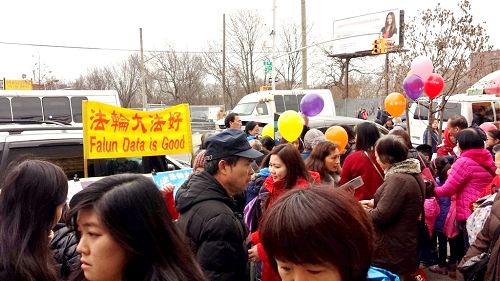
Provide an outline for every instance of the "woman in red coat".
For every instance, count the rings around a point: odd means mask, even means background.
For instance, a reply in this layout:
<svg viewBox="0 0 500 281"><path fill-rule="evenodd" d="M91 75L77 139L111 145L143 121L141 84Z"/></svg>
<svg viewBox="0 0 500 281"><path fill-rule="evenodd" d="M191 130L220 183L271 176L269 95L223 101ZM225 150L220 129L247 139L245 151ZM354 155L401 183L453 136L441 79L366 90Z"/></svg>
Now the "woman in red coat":
<svg viewBox="0 0 500 281"><path fill-rule="evenodd" d="M375 144L380 137L379 131L374 123L367 122L357 125L356 130L356 151L348 156L343 163L341 176L339 186L359 176L363 178L364 185L355 190L355 197L359 200L367 200L372 199L377 189L384 182L384 172L377 162L375 157L374 148Z"/></svg>
<svg viewBox="0 0 500 281"><path fill-rule="evenodd" d="M320 183L320 175L316 172L308 172L301 156L296 148L291 144L284 144L274 147L270 154L269 161L270 176L265 181L263 187L269 191L269 196L264 205L264 212L279 198L287 191L296 188L306 188L315 183ZM249 259L254 262L262 261L263 265L262 276L262 281L280 281L278 273L272 269L264 249L260 241L260 233L257 231L251 234L253 246L249 251Z"/></svg>

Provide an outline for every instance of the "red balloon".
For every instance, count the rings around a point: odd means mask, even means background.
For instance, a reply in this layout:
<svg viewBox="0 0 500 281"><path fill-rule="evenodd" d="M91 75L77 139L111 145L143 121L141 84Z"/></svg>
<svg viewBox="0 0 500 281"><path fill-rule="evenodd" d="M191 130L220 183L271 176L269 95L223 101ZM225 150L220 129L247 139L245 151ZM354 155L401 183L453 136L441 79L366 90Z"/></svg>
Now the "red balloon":
<svg viewBox="0 0 500 281"><path fill-rule="evenodd" d="M441 75L436 73L432 73L424 84L424 90L427 95L430 99L433 99L439 95L442 91L444 87L444 81Z"/></svg>

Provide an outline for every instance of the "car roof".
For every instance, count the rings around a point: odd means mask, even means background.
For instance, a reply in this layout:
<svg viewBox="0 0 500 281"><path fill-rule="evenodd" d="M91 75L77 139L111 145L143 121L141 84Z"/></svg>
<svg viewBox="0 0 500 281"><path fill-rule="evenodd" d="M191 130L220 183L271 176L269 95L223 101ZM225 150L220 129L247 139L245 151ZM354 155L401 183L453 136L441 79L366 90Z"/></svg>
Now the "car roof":
<svg viewBox="0 0 500 281"><path fill-rule="evenodd" d="M488 101L499 101L500 97L496 97L495 95L487 95L489 94L481 95L474 95L460 94L456 94L447 97L448 102L467 102ZM428 102L428 98L427 97L423 97L418 99L418 101L421 101ZM439 101L441 101L441 97L439 97L435 99Z"/></svg>
<svg viewBox="0 0 500 281"><path fill-rule="evenodd" d="M337 125L340 126L355 126L359 124L369 122L367 123L372 123L376 125L380 132L386 134L389 132L386 128L381 125L369 120L365 120L357 118L352 117L338 116L333 117L325 117L320 120L318 119L309 121L308 127L313 128L325 128Z"/></svg>

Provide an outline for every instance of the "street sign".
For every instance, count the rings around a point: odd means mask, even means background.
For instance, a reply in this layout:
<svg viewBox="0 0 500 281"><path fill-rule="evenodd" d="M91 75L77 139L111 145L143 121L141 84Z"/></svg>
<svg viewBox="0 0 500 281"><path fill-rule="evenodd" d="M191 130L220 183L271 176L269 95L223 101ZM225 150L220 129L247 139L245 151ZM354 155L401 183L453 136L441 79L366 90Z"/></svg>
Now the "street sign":
<svg viewBox="0 0 500 281"><path fill-rule="evenodd" d="M272 72L272 62L269 60L265 60L264 63L264 67L265 67L264 69L265 73L269 73Z"/></svg>

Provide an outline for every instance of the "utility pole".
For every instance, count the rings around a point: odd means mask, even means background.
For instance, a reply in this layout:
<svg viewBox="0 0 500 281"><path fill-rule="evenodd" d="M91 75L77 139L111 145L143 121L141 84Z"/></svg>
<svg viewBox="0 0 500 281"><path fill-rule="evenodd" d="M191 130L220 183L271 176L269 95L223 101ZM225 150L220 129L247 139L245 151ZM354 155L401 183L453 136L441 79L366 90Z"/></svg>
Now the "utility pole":
<svg viewBox="0 0 500 281"><path fill-rule="evenodd" d="M273 0L273 22L272 39L273 43L272 52L272 70L271 74L272 86L272 90L276 90L276 83L275 79L276 75L276 66L277 62L275 61L276 59L276 10L276 0Z"/></svg>
<svg viewBox="0 0 500 281"><path fill-rule="evenodd" d="M226 93L226 77L225 73L226 67L226 33L225 14L223 14L223 41L222 60L222 101L225 111L225 105L226 105L225 101Z"/></svg>
<svg viewBox="0 0 500 281"><path fill-rule="evenodd" d="M385 55L385 89L386 97L389 93L389 55L388 51Z"/></svg>
<svg viewBox="0 0 500 281"><path fill-rule="evenodd" d="M147 108L147 99L145 85L146 87L145 79L144 62L143 45L142 28L139 28L140 34L140 52L141 64L140 68L141 80L141 86L142 98L143 110L146 110Z"/></svg>
<svg viewBox="0 0 500 281"><path fill-rule="evenodd" d="M41 78L40 74L41 70L40 61L40 54L38 54L38 83L40 87L41 83Z"/></svg>
<svg viewBox="0 0 500 281"><path fill-rule="evenodd" d="M303 89L307 89L307 52L306 44L307 46L306 33L306 7L305 0L301 0L301 27L302 31L301 38L302 56L302 87Z"/></svg>

